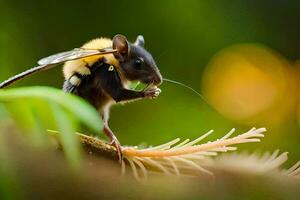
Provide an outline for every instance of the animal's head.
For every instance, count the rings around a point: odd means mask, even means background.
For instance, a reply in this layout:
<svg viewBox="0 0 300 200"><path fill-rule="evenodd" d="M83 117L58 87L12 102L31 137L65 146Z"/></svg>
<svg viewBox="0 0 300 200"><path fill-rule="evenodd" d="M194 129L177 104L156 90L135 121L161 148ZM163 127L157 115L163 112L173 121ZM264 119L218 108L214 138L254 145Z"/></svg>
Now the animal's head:
<svg viewBox="0 0 300 200"><path fill-rule="evenodd" d="M125 36L119 34L113 37L113 49L115 49L118 51L114 55L118 60L126 78L130 80L137 80L143 83L148 84L160 85L162 82L162 77L156 64L152 56L144 47L144 40L143 36L139 35L134 43L129 43Z"/></svg>

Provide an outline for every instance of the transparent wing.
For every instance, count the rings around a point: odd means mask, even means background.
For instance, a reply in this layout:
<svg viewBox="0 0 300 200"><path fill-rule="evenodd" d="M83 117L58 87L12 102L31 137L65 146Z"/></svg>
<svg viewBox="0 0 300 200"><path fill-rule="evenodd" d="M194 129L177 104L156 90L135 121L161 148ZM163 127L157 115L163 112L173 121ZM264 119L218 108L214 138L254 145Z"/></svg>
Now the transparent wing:
<svg viewBox="0 0 300 200"><path fill-rule="evenodd" d="M47 70L54 67L58 64L66 61L78 59L95 55L97 55L108 54L113 53L118 51L110 48L98 49L89 49L77 48L70 51L62 52L42 59L38 61L39 66L34 67L12 77L0 83L0 88L4 88L7 87L13 83L28 76L37 72Z"/></svg>
<svg viewBox="0 0 300 200"><path fill-rule="evenodd" d="M50 65L57 64L68 61L82 58L91 56L96 55L108 54L116 52L116 50L108 48L100 49L90 49L76 48L72 50L64 52L58 53L42 59L38 61L38 64L41 65Z"/></svg>

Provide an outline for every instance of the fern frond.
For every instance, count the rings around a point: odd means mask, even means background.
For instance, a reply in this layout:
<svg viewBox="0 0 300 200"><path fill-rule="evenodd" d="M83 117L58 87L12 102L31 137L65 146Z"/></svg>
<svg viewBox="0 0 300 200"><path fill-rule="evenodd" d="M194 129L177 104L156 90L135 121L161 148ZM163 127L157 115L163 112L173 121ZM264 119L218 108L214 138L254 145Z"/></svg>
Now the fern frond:
<svg viewBox="0 0 300 200"><path fill-rule="evenodd" d="M236 153L224 154L217 156L220 152L234 151L238 148L234 145L247 142L257 142L264 136L265 128L253 128L245 133L231 137L235 130L233 129L221 138L214 141L201 144L197 144L213 132L211 130L200 137L192 141L188 139L182 141L178 138L167 143L156 146L143 149L136 147L123 147L123 153L124 159L121 166L122 175L126 173L126 167L130 167L136 180L146 180L150 174L164 174L169 176L184 177L192 177L206 175L211 178L214 178L216 172L228 172L261 175L266 174L270 175L296 178L300 179L300 161L287 170L280 167L288 160L287 152L281 153L277 150L272 153L266 151L264 154L254 153ZM118 159L116 149L98 138L89 136L84 134L77 133L83 146L88 153L92 152L101 155L107 155L113 159ZM50 132L57 133L55 130Z"/></svg>
<svg viewBox="0 0 300 200"><path fill-rule="evenodd" d="M269 152L264 153L262 156L257 153L247 154L249 153L237 153L225 154L210 160L206 160L207 163L203 165L205 165L213 168L231 171L249 173L262 174L273 171L279 171L279 167L288 159L286 152L279 154L279 150L275 150L271 155Z"/></svg>
<svg viewBox="0 0 300 200"><path fill-rule="evenodd" d="M132 170L135 177L139 180L141 179L139 171L142 171L143 177L147 177L147 171L154 172L162 172L167 175L174 175L178 176L182 174L185 175L194 175L205 174L209 176L213 176L213 173L207 169L205 167L201 162L208 157L215 156L220 152L235 151L237 148L231 145L252 142L259 142L260 138L264 137L265 128L253 128L247 132L233 137L229 137L234 133L235 129L233 129L222 137L222 138L215 141L202 144L198 143L213 133L213 129L196 139L192 141L188 139L182 141L178 138L169 142L157 146L144 149L140 149L131 147L127 147L123 149L123 155Z"/></svg>
<svg viewBox="0 0 300 200"><path fill-rule="evenodd" d="M300 161L299 161L289 169L282 169L282 165L288 160L288 153L284 152L279 154L279 150L277 150L272 153L266 152L262 155L255 153L250 154L245 152L243 153L237 153L225 154L213 159L207 159L203 165L209 168L212 168L216 170L229 171L236 173L238 172L246 174L255 174L260 175L273 173L274 174L293 177L300 178Z"/></svg>
<svg viewBox="0 0 300 200"><path fill-rule="evenodd" d="M285 175L294 177L300 179L300 161L297 162L297 163L292 166L292 167L285 171L284 170Z"/></svg>

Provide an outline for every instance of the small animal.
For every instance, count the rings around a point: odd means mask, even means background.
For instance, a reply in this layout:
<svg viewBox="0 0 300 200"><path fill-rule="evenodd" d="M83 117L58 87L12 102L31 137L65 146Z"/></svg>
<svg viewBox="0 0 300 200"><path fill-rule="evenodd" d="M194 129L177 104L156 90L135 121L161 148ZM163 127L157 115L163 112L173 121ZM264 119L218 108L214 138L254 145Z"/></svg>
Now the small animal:
<svg viewBox="0 0 300 200"><path fill-rule="evenodd" d="M63 90L68 93L72 93L81 97L87 101L97 109L101 115L104 126L103 131L109 138L113 146L117 149L118 154L120 161L122 158L122 151L121 146L117 138L109 127L108 123L110 107L115 103L124 102L147 98L154 99L162 92L158 87L162 82L162 76L152 56L144 47L145 42L143 36L139 35L134 43L130 43L125 36L118 34L111 39L105 38L99 38L89 41L80 48L73 49L73 50L56 54L42 59L38 62L40 66L30 69L7 80L0 84L0 88L6 87L12 83L33 73L51 68L56 65L64 62L63 71L65 81L63 85ZM130 81L138 81L148 85L145 90L137 91L129 89L128 85Z"/></svg>

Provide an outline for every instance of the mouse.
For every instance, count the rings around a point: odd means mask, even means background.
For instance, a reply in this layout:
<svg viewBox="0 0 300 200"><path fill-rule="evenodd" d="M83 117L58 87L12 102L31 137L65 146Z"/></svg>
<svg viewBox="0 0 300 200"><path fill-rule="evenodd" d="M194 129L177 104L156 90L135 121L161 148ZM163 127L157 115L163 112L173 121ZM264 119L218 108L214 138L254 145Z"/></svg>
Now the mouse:
<svg viewBox="0 0 300 200"><path fill-rule="evenodd" d="M125 36L118 34L112 40L105 38L101 38L92 40L82 46L83 49L102 49L111 47L117 51L112 54L98 55L84 58L77 60L67 61L64 65L63 69L65 80L63 87L63 91L77 95L86 100L98 110L101 116L103 124L103 131L109 138L112 145L117 149L119 160L122 160L122 151L120 143L116 136L110 128L108 123L110 107L115 104L120 103L125 103L131 101L148 98L155 99L162 91L157 87L162 84L162 76L152 55L144 48L145 42L144 37L139 35L134 43L130 43ZM146 89L142 91L136 91L128 88L128 82L137 81L150 86Z"/></svg>

